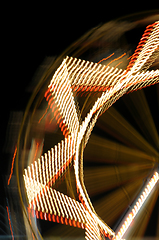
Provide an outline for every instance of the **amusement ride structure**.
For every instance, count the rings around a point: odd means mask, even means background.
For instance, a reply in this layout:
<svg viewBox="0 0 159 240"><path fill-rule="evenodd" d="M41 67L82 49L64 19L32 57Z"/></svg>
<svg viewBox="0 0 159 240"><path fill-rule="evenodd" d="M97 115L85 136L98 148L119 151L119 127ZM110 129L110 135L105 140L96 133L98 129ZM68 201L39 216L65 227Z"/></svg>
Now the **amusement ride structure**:
<svg viewBox="0 0 159 240"><path fill-rule="evenodd" d="M56 70L45 93L45 97L48 103L48 108L52 111L64 137L64 139L50 149L37 160L33 160L31 164L25 169L23 175L28 201L28 210L37 216L36 217L44 220L51 221L85 229L85 237L87 240L100 239L104 236L116 240L122 239L129 226L138 213L142 205L146 200L157 183L159 179L158 166L157 166L151 177L119 228L115 233L98 215L95 210L91 201L84 183L83 166L83 152L86 146L94 126L98 118L120 98L125 94L155 84L159 83L159 70L148 70L159 55L159 20L152 25L148 25L125 71L118 68L91 62L71 57L65 57L60 65ZM76 180L76 189L79 197L78 201L56 190L54 187L60 178L65 175L70 166L73 166ZM97 98L82 121L81 112L75 100L76 95L80 95L93 96Z"/></svg>

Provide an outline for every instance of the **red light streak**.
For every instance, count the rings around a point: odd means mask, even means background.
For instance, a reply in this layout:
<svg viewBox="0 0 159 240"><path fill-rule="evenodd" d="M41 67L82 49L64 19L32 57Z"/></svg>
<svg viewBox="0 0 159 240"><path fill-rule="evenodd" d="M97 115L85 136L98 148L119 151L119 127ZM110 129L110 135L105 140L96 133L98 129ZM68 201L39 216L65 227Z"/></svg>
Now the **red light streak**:
<svg viewBox="0 0 159 240"><path fill-rule="evenodd" d="M30 218L31 214L31 210L29 207L27 208L28 210L29 221L31 225L31 216ZM33 240L35 239L33 232L32 231L32 236Z"/></svg>
<svg viewBox="0 0 159 240"><path fill-rule="evenodd" d="M120 62L116 65L113 67L115 68L120 65L123 61Z"/></svg>
<svg viewBox="0 0 159 240"><path fill-rule="evenodd" d="M43 119L47 112L49 108L49 104L41 118L39 119L38 123L40 123L42 119Z"/></svg>
<svg viewBox="0 0 159 240"><path fill-rule="evenodd" d="M17 151L17 145L15 148L14 154L12 160L11 172L8 180L8 186L10 183L10 181L13 173L14 163Z"/></svg>
<svg viewBox="0 0 159 240"><path fill-rule="evenodd" d="M36 158L39 145L39 142L36 142L36 147L34 157L33 162L34 162Z"/></svg>
<svg viewBox="0 0 159 240"><path fill-rule="evenodd" d="M123 54L117 58L114 59L110 62L108 62L110 63L105 66L107 67L108 66L113 62L118 60L127 54L125 53Z"/></svg>
<svg viewBox="0 0 159 240"><path fill-rule="evenodd" d="M13 230L12 229L10 217L8 206L6 206L8 217L9 224L12 237L12 240L14 240Z"/></svg>
<svg viewBox="0 0 159 240"><path fill-rule="evenodd" d="M97 63L97 64L101 63L101 62L106 60L110 58L110 57L114 55L114 53L111 54L111 55L105 58L104 58Z"/></svg>

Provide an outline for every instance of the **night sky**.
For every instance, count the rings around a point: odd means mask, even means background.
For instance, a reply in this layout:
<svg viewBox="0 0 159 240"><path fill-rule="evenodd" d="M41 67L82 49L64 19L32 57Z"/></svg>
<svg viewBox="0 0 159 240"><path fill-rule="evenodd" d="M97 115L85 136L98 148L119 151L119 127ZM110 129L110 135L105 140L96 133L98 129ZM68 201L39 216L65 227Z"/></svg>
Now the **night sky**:
<svg viewBox="0 0 159 240"><path fill-rule="evenodd" d="M82 5L72 6L65 5L62 9L59 3L52 7L48 5L44 5L34 7L30 6L26 6L17 11L12 11L11 15L7 14L10 20L5 26L5 33L3 37L5 49L5 55L4 62L7 69L5 73L5 79L7 83L7 95L11 101L9 103L7 109L14 110L19 110L24 109L28 100L26 89L31 81L36 71L39 66L47 56L57 56L65 50L70 45L81 37L85 33L89 30L105 22L138 12L150 10L150 8L136 6L126 7L117 2L114 10L114 5L110 2L108 7L103 7L103 3L99 4L86 6Z"/></svg>

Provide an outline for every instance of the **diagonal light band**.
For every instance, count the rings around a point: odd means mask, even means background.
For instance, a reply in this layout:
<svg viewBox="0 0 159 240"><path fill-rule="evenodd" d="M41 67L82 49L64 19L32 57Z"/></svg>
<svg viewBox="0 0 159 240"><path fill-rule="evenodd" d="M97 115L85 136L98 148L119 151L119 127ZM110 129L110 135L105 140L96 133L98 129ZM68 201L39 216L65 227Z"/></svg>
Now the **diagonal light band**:
<svg viewBox="0 0 159 240"><path fill-rule="evenodd" d="M124 235L132 222L141 208L143 204L149 196L151 192L155 186L156 184L159 180L159 176L158 172L155 172L154 174L147 185L144 189L141 195L139 196L137 201L132 209L126 218L126 219L122 225L120 229L116 235L114 239L115 240L121 240Z"/></svg>

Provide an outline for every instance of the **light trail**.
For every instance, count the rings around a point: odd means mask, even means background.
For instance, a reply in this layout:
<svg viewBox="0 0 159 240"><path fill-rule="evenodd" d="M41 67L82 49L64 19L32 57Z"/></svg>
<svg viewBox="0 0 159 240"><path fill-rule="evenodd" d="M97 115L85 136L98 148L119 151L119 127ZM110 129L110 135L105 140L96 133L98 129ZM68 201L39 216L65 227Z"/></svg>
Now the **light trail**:
<svg viewBox="0 0 159 240"><path fill-rule="evenodd" d="M116 58L109 62L110 63L105 66L108 66L113 62L118 60L127 54L125 53L120 56Z"/></svg>
<svg viewBox="0 0 159 240"><path fill-rule="evenodd" d="M106 113L106 118L104 114L100 117L97 123L97 125L101 130L105 131L114 136L119 140L125 144L127 146L134 147L140 150L146 154L152 155L157 157L158 153L151 145L124 117L112 106ZM141 110L144 112L148 110L146 108L145 110L144 100L138 97L138 95L142 95L142 91L141 93L136 92L133 102L136 103L135 106L135 112L136 114L136 110L138 114L135 115L142 117ZM130 107L130 111L133 111L134 107L134 105L132 105L132 102L127 100L126 103ZM140 104L136 104L141 100L144 102L142 104L141 102L142 110L138 105ZM97 146L98 145L97 141L102 142L100 138L96 141ZM105 147L106 147L110 145L109 141ZM122 146L118 145L120 149L123 149ZM138 153L138 156L141 156L141 153ZM131 152L132 149L127 150ZM148 118L147 116L147 120L149 124ZM105 139L103 140L105 143ZM138 121L138 116L137 119Z"/></svg>
<svg viewBox="0 0 159 240"><path fill-rule="evenodd" d="M41 118L39 119L38 123L40 123L42 119L43 119L47 112L49 108L49 104Z"/></svg>
<svg viewBox="0 0 159 240"><path fill-rule="evenodd" d="M151 146L151 153L153 149L153 152L157 157L157 151L156 152L154 151L156 148L157 149L157 145L159 137L158 132L155 125L151 112L151 110L147 101L144 91L136 91L135 94L131 94L128 100L124 102L130 112L132 116L135 120L137 124L140 128L143 134L146 138L147 139L149 139L149 143L153 146L155 146L155 149L154 148L153 148ZM149 150L147 149L145 144L145 151L147 152L150 150L150 145L149 148L148 146ZM138 121L138 119L141 119L141 121ZM141 102L140 103L140 104L137 103ZM146 117L146 122L145 120Z"/></svg>
<svg viewBox="0 0 159 240"><path fill-rule="evenodd" d="M103 61L104 61L108 59L114 55L114 53L112 53L112 54L105 58L101 59L98 63L99 64Z"/></svg>
<svg viewBox="0 0 159 240"><path fill-rule="evenodd" d="M142 193L139 197L137 201L133 207L131 211L126 218L126 219L122 225L120 229L116 235L114 239L115 240L121 240L124 235L132 222L141 208L144 203L149 196L152 190L155 186L159 179L159 175L158 172L155 172L154 174L145 188Z"/></svg>
<svg viewBox="0 0 159 240"><path fill-rule="evenodd" d="M12 237L12 240L14 240L14 236L12 228L10 216L8 206L6 206L8 217L9 224Z"/></svg>
<svg viewBox="0 0 159 240"><path fill-rule="evenodd" d="M159 45L159 21L158 21L151 25L148 25L139 43L135 52L131 58L131 60L127 68L127 70L129 70L135 72L140 71L147 70L155 60L157 58ZM154 57L155 50L157 53Z"/></svg>
<svg viewBox="0 0 159 240"><path fill-rule="evenodd" d="M14 163L17 151L17 145L15 148L14 154L12 159L11 172L9 176L8 183L9 186L10 182L13 172L14 164Z"/></svg>

